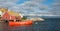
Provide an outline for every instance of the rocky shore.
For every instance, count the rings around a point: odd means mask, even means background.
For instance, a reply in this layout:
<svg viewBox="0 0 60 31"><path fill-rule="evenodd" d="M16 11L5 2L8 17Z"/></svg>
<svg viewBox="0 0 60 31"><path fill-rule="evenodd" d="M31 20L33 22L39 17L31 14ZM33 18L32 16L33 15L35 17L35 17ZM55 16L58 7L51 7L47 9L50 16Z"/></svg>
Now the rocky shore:
<svg viewBox="0 0 60 31"><path fill-rule="evenodd" d="M32 18L24 20L26 21L27 20L38 21L44 21L44 19L42 18Z"/></svg>

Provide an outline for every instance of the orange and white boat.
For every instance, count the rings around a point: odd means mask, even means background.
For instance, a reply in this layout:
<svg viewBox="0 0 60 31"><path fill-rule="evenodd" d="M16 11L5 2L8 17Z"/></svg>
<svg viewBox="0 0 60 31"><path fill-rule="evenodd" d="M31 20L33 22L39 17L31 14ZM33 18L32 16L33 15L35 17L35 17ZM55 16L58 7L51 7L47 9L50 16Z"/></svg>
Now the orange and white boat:
<svg viewBox="0 0 60 31"><path fill-rule="evenodd" d="M31 20L27 20L27 21L15 22L11 22L10 20L9 25L10 26L27 26L32 25L33 22Z"/></svg>

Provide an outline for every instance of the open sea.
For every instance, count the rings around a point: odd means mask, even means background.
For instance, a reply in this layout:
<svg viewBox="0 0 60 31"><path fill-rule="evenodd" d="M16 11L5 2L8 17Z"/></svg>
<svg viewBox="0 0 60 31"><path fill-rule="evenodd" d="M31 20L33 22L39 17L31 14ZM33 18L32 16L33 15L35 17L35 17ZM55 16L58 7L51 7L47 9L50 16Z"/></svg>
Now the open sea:
<svg viewBox="0 0 60 31"><path fill-rule="evenodd" d="M45 21L40 21L32 22L34 23L30 26L14 26L12 27L7 24L9 23L4 23L0 22L0 31L60 31L60 18L45 18L44 17Z"/></svg>

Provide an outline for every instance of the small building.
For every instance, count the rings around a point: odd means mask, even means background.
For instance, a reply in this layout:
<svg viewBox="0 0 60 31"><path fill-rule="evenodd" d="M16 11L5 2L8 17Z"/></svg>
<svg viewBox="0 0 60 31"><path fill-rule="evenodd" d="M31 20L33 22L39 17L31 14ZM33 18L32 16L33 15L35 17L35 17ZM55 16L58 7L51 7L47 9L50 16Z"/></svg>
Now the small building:
<svg viewBox="0 0 60 31"><path fill-rule="evenodd" d="M0 22L2 17L2 12L0 10Z"/></svg>
<svg viewBox="0 0 60 31"><path fill-rule="evenodd" d="M20 14L12 11L6 11L2 16L2 20L8 20L12 21L21 20L21 16L19 15Z"/></svg>

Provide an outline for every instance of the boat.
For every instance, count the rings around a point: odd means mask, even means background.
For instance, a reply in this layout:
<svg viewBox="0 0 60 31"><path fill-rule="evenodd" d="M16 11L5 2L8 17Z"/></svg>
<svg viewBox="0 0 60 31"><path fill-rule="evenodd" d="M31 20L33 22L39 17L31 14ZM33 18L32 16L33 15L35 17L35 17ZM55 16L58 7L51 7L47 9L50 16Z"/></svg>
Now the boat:
<svg viewBox="0 0 60 31"><path fill-rule="evenodd" d="M25 21L15 22L10 21L9 24L9 26L27 26L32 25L33 22L30 20Z"/></svg>

